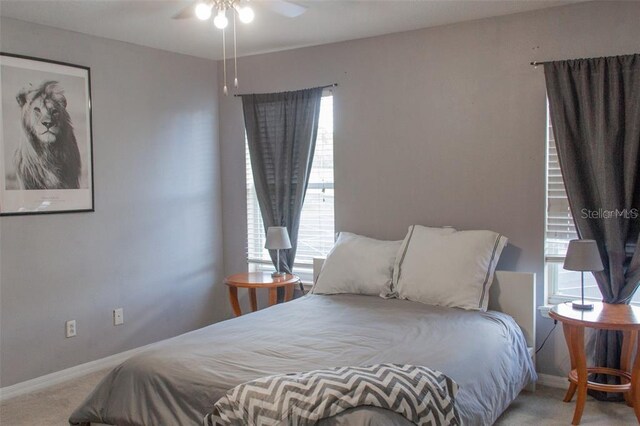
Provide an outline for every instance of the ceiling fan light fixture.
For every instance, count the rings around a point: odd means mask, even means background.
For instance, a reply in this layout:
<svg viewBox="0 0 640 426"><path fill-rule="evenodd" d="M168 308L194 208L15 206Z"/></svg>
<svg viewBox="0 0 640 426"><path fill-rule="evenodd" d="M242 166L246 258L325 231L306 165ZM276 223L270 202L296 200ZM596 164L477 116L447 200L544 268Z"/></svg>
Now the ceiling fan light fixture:
<svg viewBox="0 0 640 426"><path fill-rule="evenodd" d="M203 20L207 20L211 17L212 13L212 6L213 5L202 2L201 2L196 5L195 10L195 14L198 19Z"/></svg>
<svg viewBox="0 0 640 426"><path fill-rule="evenodd" d="M221 30L222 42L223 88L224 95L228 95L227 76L226 33L226 29L229 25L229 19L233 20L232 30L233 50L233 60L234 72L233 87L238 88L237 45L237 40L236 29L238 20L245 24L251 23L255 18L255 13L252 7L248 4L250 0L191 0L188 5L173 17L173 19L183 19L196 17L200 20L207 21L213 17L212 21L215 27ZM264 4L273 11L281 15L288 17L295 17L299 16L306 11L307 6L299 5L288 0L263 0ZM231 12L231 17L227 18L226 13L227 9Z"/></svg>
<svg viewBox="0 0 640 426"><path fill-rule="evenodd" d="M250 23L254 20L255 14L253 10L250 6L245 6L243 7L238 5L236 8L240 21L244 23Z"/></svg>
<svg viewBox="0 0 640 426"><path fill-rule="evenodd" d="M226 16L225 9L220 9L222 10L219 10L216 16L213 21L214 24L217 28L222 29L226 28L228 25L228 19Z"/></svg>

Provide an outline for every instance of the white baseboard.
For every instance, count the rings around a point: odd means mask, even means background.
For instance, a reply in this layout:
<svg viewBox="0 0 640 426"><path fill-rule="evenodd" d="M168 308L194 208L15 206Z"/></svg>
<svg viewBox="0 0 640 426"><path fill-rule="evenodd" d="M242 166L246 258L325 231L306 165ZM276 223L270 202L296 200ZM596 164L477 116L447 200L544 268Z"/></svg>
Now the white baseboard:
<svg viewBox="0 0 640 426"><path fill-rule="evenodd" d="M536 383L540 385L549 387L565 389L568 388L568 378L565 376L558 376L538 373L538 380Z"/></svg>
<svg viewBox="0 0 640 426"><path fill-rule="evenodd" d="M146 349L149 345L140 347L75 366L9 386L0 388L0 401L4 401L19 396L33 392L61 383L84 376L91 373L116 366L132 356Z"/></svg>

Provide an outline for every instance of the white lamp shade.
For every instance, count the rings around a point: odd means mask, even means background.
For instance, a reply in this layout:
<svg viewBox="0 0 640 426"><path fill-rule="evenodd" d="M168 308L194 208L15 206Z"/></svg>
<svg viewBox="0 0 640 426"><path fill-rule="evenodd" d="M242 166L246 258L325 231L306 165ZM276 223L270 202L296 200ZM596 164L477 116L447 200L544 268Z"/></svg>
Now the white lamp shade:
<svg viewBox="0 0 640 426"><path fill-rule="evenodd" d="M201 3L203 2L196 4L195 10L195 14L198 19L202 20L206 20L210 18L212 13L212 6L211 4Z"/></svg>
<svg viewBox="0 0 640 426"><path fill-rule="evenodd" d="M217 14L213 21L215 26L219 29L223 29L227 27L229 22L224 9L220 9Z"/></svg>
<svg viewBox="0 0 640 426"><path fill-rule="evenodd" d="M580 271L600 271L604 269L596 241L592 240L570 240L564 263L563 268L567 270Z"/></svg>
<svg viewBox="0 0 640 426"><path fill-rule="evenodd" d="M275 249L288 249L292 248L288 233L288 232L286 227L269 227L267 230L267 234L266 239L265 248L270 250Z"/></svg>

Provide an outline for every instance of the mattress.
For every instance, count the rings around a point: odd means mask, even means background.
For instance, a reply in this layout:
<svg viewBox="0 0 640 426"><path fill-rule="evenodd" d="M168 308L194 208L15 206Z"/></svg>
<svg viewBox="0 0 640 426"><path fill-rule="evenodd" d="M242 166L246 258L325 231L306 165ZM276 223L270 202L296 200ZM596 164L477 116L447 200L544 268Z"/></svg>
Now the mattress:
<svg viewBox="0 0 640 426"><path fill-rule="evenodd" d="M263 376L312 370L331 367L395 363L421 365L443 372L459 385L456 404L464 425L491 425L529 381L537 377L521 331L513 319L504 313L470 311L432 306L410 301L358 295L309 295L293 301L212 325L156 344L129 359L109 373L69 418L71 425L92 422L123 426L132 425L200 425L204 416L224 393L237 385ZM360 407L323 421L322 425L408 425L408 421L394 413L370 407Z"/></svg>

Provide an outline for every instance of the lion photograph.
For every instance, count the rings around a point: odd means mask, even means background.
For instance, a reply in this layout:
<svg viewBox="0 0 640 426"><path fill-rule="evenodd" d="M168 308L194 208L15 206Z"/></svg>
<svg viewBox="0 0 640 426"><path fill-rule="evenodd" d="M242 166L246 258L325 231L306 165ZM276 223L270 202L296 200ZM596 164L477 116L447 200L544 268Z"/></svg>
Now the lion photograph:
<svg viewBox="0 0 640 426"><path fill-rule="evenodd" d="M3 158L5 190L37 190L82 189L88 187L87 153L88 147L85 84L84 79L77 77L34 70L14 69L8 66L2 66L2 77Z"/></svg>
<svg viewBox="0 0 640 426"><path fill-rule="evenodd" d="M17 180L21 189L78 189L81 166L80 155L70 117L66 110L67 102L64 95L64 91L56 81L47 81L36 87L30 86L21 90L16 97L17 102L21 108L22 114L22 124L24 135L14 157L14 162Z"/></svg>

